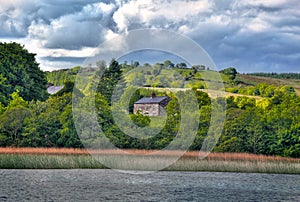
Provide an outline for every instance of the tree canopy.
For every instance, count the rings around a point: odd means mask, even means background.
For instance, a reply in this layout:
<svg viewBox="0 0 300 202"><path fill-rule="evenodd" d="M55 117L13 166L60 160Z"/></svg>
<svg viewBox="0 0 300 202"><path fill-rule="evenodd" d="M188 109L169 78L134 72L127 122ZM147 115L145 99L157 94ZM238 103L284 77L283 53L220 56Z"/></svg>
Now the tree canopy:
<svg viewBox="0 0 300 202"><path fill-rule="evenodd" d="M69 70L64 70L47 73L49 82L65 85L64 89L55 95L47 97L45 91L46 83L44 73L40 71L34 59L34 54L29 53L21 46L15 43L7 44L0 44L1 51L0 66L0 146L39 147L70 147L79 148L83 147L83 141L93 141L89 128L81 128L87 137L87 140L80 139L76 131L74 119L72 112L72 98L82 98L82 105L91 105L91 99L95 101L95 108L99 125L102 131L104 136L109 139L111 143L120 148L149 149L163 149L175 139L180 127L182 115L181 108L176 96L186 91L170 92L140 87L130 96L128 110L124 114L128 116L136 126L145 129L147 135L147 129L149 125L159 132L150 138L142 139L132 137L124 132L116 123L112 114L111 96L117 85L121 85L147 83L151 78L155 81L154 85L163 85L167 87L191 87L198 101L199 109L199 126L195 139L190 148L192 150L200 150L203 143L207 136L212 116L212 104L222 102L217 99L211 99L208 94L199 90L200 86L204 84L200 74L207 70L201 67L187 68L173 66L172 62L167 60L163 63L158 63L152 66L148 64L143 65L143 70L125 78L124 73L132 70L138 64L119 64L116 60L112 60L108 68L104 62L97 63L103 74L100 80L97 84L98 90L95 95L85 94L85 89L74 89L74 80L79 67ZM235 87L238 93L252 96L232 96L227 98L227 112L224 128L218 143L214 149L215 152L239 152L296 157L300 158L300 98L297 94L297 90L291 86L274 86L267 83L260 83L249 86L239 86L231 80L236 76L236 69L227 68L222 75L230 85ZM171 100L165 109L166 117L148 117L141 114L133 114L134 103L142 97L151 95L154 91L157 96L169 96ZM97 68L87 67L82 71L88 75ZM82 111L82 118L90 120L89 114ZM186 80L194 81L193 85L187 86ZM165 68L174 71L170 76ZM125 129L132 129L130 125L124 124ZM213 76L215 72L211 70L207 72ZM181 84L180 77L184 77ZM170 82L164 83L167 79Z"/></svg>
<svg viewBox="0 0 300 202"><path fill-rule="evenodd" d="M46 100L48 95L46 88L47 80L44 72L40 70L39 65L35 59L35 54L28 52L24 47L17 43L13 42L14 43L0 43L0 102L6 105L8 104L8 100L3 98L9 98L9 95L18 90L20 95L25 101L38 100Z"/></svg>

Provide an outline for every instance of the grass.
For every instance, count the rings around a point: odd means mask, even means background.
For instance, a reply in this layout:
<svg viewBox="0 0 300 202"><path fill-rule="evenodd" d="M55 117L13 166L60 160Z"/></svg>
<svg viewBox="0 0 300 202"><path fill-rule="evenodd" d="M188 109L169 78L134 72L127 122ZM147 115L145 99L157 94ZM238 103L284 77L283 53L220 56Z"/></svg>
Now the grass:
<svg viewBox="0 0 300 202"><path fill-rule="evenodd" d="M253 98L258 101L263 99L264 98L259 96L255 96L240 94L232 93L228 92L215 90L207 89L198 89L198 91L200 91L204 92L208 94L210 98L215 99L219 97L225 97L227 98L231 96L236 97L242 97L244 96L249 98ZM163 88L145 87L145 89L151 90L155 90L159 92L168 92L166 93L172 92L176 92L181 91L190 90L190 88Z"/></svg>
<svg viewBox="0 0 300 202"><path fill-rule="evenodd" d="M300 174L300 159L295 159L279 157L270 157L261 155L241 154L235 154L237 153L229 154L224 154L214 153L210 155L209 154L208 158L201 160L193 157L187 158L183 158L178 161L173 165L166 170L181 171L203 171L226 172L235 172L258 173L286 174Z"/></svg>
<svg viewBox="0 0 300 202"><path fill-rule="evenodd" d="M251 85L256 85L260 83L266 83L270 85L279 86L290 86L294 87L295 91L296 91L297 95L300 95L300 86L299 84L300 80L296 79L282 79L263 77L250 75L238 74L236 79L243 82L244 84Z"/></svg>
<svg viewBox="0 0 300 202"><path fill-rule="evenodd" d="M146 163L159 165L174 159L178 153L175 151L166 151L158 155L155 154L156 151L137 150L125 150L129 155L125 155L119 150L94 150L89 153L87 150L81 149L36 148L0 148L0 168L3 169L102 169L107 168L101 164L95 159L99 158L107 163L111 162L119 168L129 169L139 168L136 170L141 170L149 168L151 170L156 168ZM269 173L300 174L300 159L268 156L251 154L231 153L212 153L203 159L199 159L199 152L187 152L176 162L163 170L172 171L202 171L225 172L238 172L261 173ZM200 156L205 155L201 152Z"/></svg>
<svg viewBox="0 0 300 202"><path fill-rule="evenodd" d="M20 154L0 154L0 168L3 169L102 169L106 168L97 161L90 156L86 155L54 155L52 154L48 155Z"/></svg>

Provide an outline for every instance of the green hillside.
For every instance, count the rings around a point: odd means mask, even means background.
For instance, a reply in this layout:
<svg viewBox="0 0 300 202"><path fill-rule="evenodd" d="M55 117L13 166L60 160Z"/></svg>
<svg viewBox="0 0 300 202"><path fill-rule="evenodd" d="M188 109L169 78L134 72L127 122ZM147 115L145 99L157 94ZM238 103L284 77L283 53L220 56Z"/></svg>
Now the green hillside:
<svg viewBox="0 0 300 202"><path fill-rule="evenodd" d="M182 125L181 121L185 121L182 130L189 134L190 124L197 123L195 138L189 148L191 150L200 150L205 142L209 131L213 131L210 137L218 143L212 148L214 152L239 152L300 158L300 97L295 93L299 90L297 78L289 79L270 78L239 74L236 69L231 67L218 72L210 70L200 65L188 68L183 64L172 65L168 62L158 63L152 66L148 64L140 65L136 62L132 65L120 64L114 60L106 67L102 61L98 63L100 70L91 67L80 69L81 75L77 74L80 67L64 70L60 70L46 73L39 70L33 54L29 53L21 47L15 44L0 44L5 54L0 60L0 147L65 147L80 148L86 145L100 145L94 137L104 137L118 148L129 149L159 150L165 148L176 139ZM150 95L154 92L158 96L169 96L171 100L165 109L166 117L150 117L139 114L133 114L133 106L136 101L143 97ZM90 134L92 128L85 124L81 125L81 139L77 133L75 123L82 123L83 119L88 123L92 121L90 114L91 110L96 110L96 120L103 133ZM226 118L224 122L224 127L221 123L210 128L212 121L216 122L218 117L211 116L215 110L226 110ZM53 95L47 95L46 86L47 82L56 85L64 85L64 89ZM112 96L115 90L121 94L119 101L126 104L126 109L112 103ZM144 138L130 136L133 131L140 131L143 127L146 132ZM73 101L78 102L80 110L79 116L73 116L77 109L72 107ZM117 115L121 118L122 127L116 121L111 110L116 110ZM224 87L227 92L226 98L217 96L220 91L224 91ZM192 93L197 100L198 105L192 105ZM96 87L96 93L89 93L92 86ZM75 94L73 90L75 78L77 82ZM134 123L134 125L127 124L126 117ZM177 148L181 148L183 142L177 142ZM121 91L120 86L132 91ZM224 130L216 133L219 126ZM151 131L156 131L155 135L151 135ZM33 69L29 68L33 64ZM185 101L180 102L180 98ZM41 83L37 84L40 79Z"/></svg>
<svg viewBox="0 0 300 202"><path fill-rule="evenodd" d="M300 95L300 79L294 79L274 78L258 76L255 75L227 72L222 71L218 72L210 70L198 70L190 68L167 68L163 66L163 63L158 63L152 66L148 64L140 66L138 70L134 70L135 67L126 64L122 64L121 66L124 73L125 80L128 86L139 86L159 88L177 89L178 88L188 88L216 90L225 90L223 89L217 89L213 86L221 82L227 92L226 96L242 96L242 95L258 99L261 97L272 97L275 90L283 87L288 88L293 88L298 95ZM68 81L74 82L80 67L74 67L76 68L59 70L51 72L46 72L48 82L58 86L62 85ZM87 73L80 73L90 80L94 78L90 75L95 75L96 68L82 68L81 71ZM83 93L89 90L88 89L82 89ZM266 95L266 93L269 89L270 93ZM261 88L269 88L268 90ZM87 88L90 86L86 85Z"/></svg>
<svg viewBox="0 0 300 202"><path fill-rule="evenodd" d="M286 86L290 86L294 88L298 95L300 95L300 79L282 78L274 78L258 76L245 74L238 74L237 76L237 80L240 81L241 86L254 86L260 83L264 83L278 87Z"/></svg>

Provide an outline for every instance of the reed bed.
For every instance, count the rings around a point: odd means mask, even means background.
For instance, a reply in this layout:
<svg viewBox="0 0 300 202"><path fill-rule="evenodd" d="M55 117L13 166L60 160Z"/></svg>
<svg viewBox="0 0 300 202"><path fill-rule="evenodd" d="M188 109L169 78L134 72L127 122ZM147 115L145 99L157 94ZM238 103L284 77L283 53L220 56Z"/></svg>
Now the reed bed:
<svg viewBox="0 0 300 202"><path fill-rule="evenodd" d="M93 150L79 149L57 148L0 148L0 168L3 169L83 169L102 169L107 167L100 164L99 158L110 161L119 168L130 169L138 168L148 170L147 162L157 163L157 165L161 164L179 155L183 151L129 150ZM227 172L244 172L269 173L300 174L300 158L288 158L273 156L269 156L241 153L212 153L208 154L191 151L185 153L182 157L173 164L163 170L174 171L204 171ZM150 170L155 169L150 166Z"/></svg>
<svg viewBox="0 0 300 202"><path fill-rule="evenodd" d="M142 155L171 156L177 156L183 152L181 151L171 150L167 151L155 150L89 150L85 149L63 148L20 148L9 147L5 148L0 148L0 154L21 154L44 155L103 155L139 155L144 156ZM234 161L241 161L239 160L248 161L252 161L267 162L271 161L292 162L300 162L300 158L291 158L275 156L270 156L253 154L245 153L211 153L207 154L203 152L193 151L189 151L184 153L183 157L195 158L204 157L208 160Z"/></svg>
<svg viewBox="0 0 300 202"><path fill-rule="evenodd" d="M225 172L235 172L258 173L262 173L283 174L300 174L300 162L272 161L258 161L238 160L240 161L232 160L194 160L182 158L174 164L165 170L172 171L202 171Z"/></svg>

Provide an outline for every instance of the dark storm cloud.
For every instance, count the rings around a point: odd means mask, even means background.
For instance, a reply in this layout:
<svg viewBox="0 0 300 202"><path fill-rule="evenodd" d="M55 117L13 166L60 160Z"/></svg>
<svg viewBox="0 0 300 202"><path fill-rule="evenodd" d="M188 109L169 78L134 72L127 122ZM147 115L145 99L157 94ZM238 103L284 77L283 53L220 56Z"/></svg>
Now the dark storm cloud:
<svg viewBox="0 0 300 202"><path fill-rule="evenodd" d="M91 4L83 7L81 11L79 12L63 16L55 20L53 20L49 26L45 26L45 31L47 38L45 45L45 48L54 49L58 49L79 50L84 47L94 47L98 46L101 42L105 40L106 32L108 30L113 30L115 25L111 17L114 10L114 5L98 4Z"/></svg>
<svg viewBox="0 0 300 202"><path fill-rule="evenodd" d="M50 57L43 57L42 62L46 61L48 65L55 61L60 62L58 58L51 56L58 48L65 62L77 62L72 59L81 56L77 51L75 54L73 50L83 50L87 47L96 47L104 41L114 36L132 30L144 28L157 28L170 30L190 37L203 47L212 57L220 69L229 66L235 66L240 71L297 71L300 55L300 2L296 0L255 0L251 1L241 0L213 0L186 1L176 0L172 1L164 0L126 1L118 0L112 1L86 0L71 0L67 1L57 0L16 0L9 2L0 0L1 5L0 12L0 38L24 38L25 44L28 40L30 45L37 54L43 54ZM31 43L32 39L36 43Z"/></svg>
<svg viewBox="0 0 300 202"><path fill-rule="evenodd" d="M14 0L9 3L4 3L4 0L0 0L2 8L0 8L0 27L1 25L0 33L0 37L24 37L28 35L28 31L30 26L35 22L41 22L45 24L50 24L54 20L67 15L73 14L80 13L85 6L95 3L99 2L98 0L84 0L86 1L78 0L67 0L69 1L53 0L55 1L49 0L40 1L32 0L22 1L18 0ZM106 3L110 2L112 1L100 1Z"/></svg>
<svg viewBox="0 0 300 202"><path fill-rule="evenodd" d="M83 63L86 58L84 57L53 57L49 56L47 57L43 57L39 58L42 60L46 60L51 62L55 61L56 62L68 62Z"/></svg>
<svg viewBox="0 0 300 202"><path fill-rule="evenodd" d="M103 31L104 28L100 25L90 22L75 22L71 25L67 25L55 31L55 33L49 35L45 47L51 49L60 49L77 50L82 48L83 47L94 47L98 46L103 39L104 34Z"/></svg>
<svg viewBox="0 0 300 202"><path fill-rule="evenodd" d="M300 60L300 16L294 12L299 8L299 3L290 1L289 5L280 6L260 5L247 5L228 7L222 7L227 10L217 9L213 15L222 17L220 21L216 23L198 23L198 29L194 29L190 32L190 36L203 46L213 58L220 69L230 66L234 66L243 72L264 71L277 71L281 72L290 71L300 71L298 63ZM198 34L201 30L205 30L203 34Z"/></svg>

